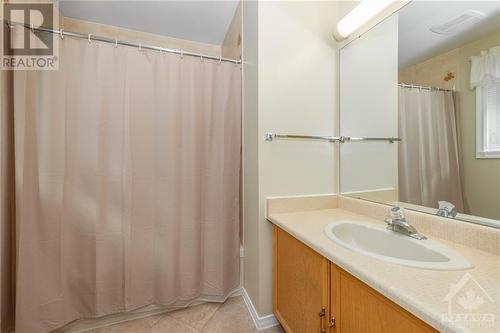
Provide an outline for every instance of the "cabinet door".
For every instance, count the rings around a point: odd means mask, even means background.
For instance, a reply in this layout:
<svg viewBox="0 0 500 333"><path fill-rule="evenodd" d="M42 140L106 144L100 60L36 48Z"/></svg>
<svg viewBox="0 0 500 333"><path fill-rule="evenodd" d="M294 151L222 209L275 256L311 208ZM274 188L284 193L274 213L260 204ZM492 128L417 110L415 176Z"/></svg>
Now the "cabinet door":
<svg viewBox="0 0 500 333"><path fill-rule="evenodd" d="M409 333L438 332L433 328L359 280L331 263L331 279L332 283L331 288L332 315L336 318L336 324L331 332L340 333L385 333L402 332Z"/></svg>
<svg viewBox="0 0 500 333"><path fill-rule="evenodd" d="M328 307L329 291L329 261L278 227L274 226L274 313L287 333L315 333L326 332L326 321L329 311Z"/></svg>

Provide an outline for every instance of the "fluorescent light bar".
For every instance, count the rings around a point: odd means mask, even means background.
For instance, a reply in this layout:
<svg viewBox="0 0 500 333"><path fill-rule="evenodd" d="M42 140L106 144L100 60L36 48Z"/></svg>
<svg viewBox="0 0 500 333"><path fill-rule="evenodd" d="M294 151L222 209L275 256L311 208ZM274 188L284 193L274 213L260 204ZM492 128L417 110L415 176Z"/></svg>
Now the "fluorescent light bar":
<svg viewBox="0 0 500 333"><path fill-rule="evenodd" d="M342 38L346 38L359 28L379 14L389 6L398 0L364 0L358 5L344 17L341 19L337 25L337 32Z"/></svg>

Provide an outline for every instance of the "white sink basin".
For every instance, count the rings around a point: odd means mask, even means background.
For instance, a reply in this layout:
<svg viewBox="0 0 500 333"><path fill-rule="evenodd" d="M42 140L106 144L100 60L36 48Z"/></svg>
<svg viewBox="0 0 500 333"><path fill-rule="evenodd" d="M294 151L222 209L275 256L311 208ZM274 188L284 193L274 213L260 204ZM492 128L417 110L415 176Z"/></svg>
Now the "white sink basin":
<svg viewBox="0 0 500 333"><path fill-rule="evenodd" d="M435 241L427 239L423 240L418 240L402 234L387 229L383 226L374 224L348 221L339 221L328 224L324 230L327 237L334 242L349 249L374 258L388 262L418 268L438 270L460 270L474 267L469 261L456 251Z"/></svg>

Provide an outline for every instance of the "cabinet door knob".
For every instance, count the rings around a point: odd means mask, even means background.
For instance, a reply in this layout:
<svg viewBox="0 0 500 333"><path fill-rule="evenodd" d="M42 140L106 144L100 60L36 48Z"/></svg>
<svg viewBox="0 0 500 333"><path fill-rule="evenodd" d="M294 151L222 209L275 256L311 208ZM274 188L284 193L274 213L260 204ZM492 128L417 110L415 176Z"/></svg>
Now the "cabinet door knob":
<svg viewBox="0 0 500 333"><path fill-rule="evenodd" d="M326 308L324 307L323 306L320 312L319 311L319 316L322 317L324 317L326 314Z"/></svg>
<svg viewBox="0 0 500 333"><path fill-rule="evenodd" d="M334 317L332 317L329 323L329 327L335 327L336 323L336 321Z"/></svg>

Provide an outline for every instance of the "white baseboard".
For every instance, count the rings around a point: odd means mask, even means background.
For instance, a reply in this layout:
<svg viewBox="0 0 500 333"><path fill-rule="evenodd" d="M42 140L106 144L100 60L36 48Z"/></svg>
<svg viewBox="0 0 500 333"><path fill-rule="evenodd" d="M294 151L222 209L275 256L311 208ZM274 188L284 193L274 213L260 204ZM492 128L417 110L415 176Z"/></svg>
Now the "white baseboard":
<svg viewBox="0 0 500 333"><path fill-rule="evenodd" d="M242 296L248 310L253 320L257 330L262 330L273 327L279 325L279 323L274 314L272 314L260 317L257 312L249 296L244 288L242 288L241 291Z"/></svg>

